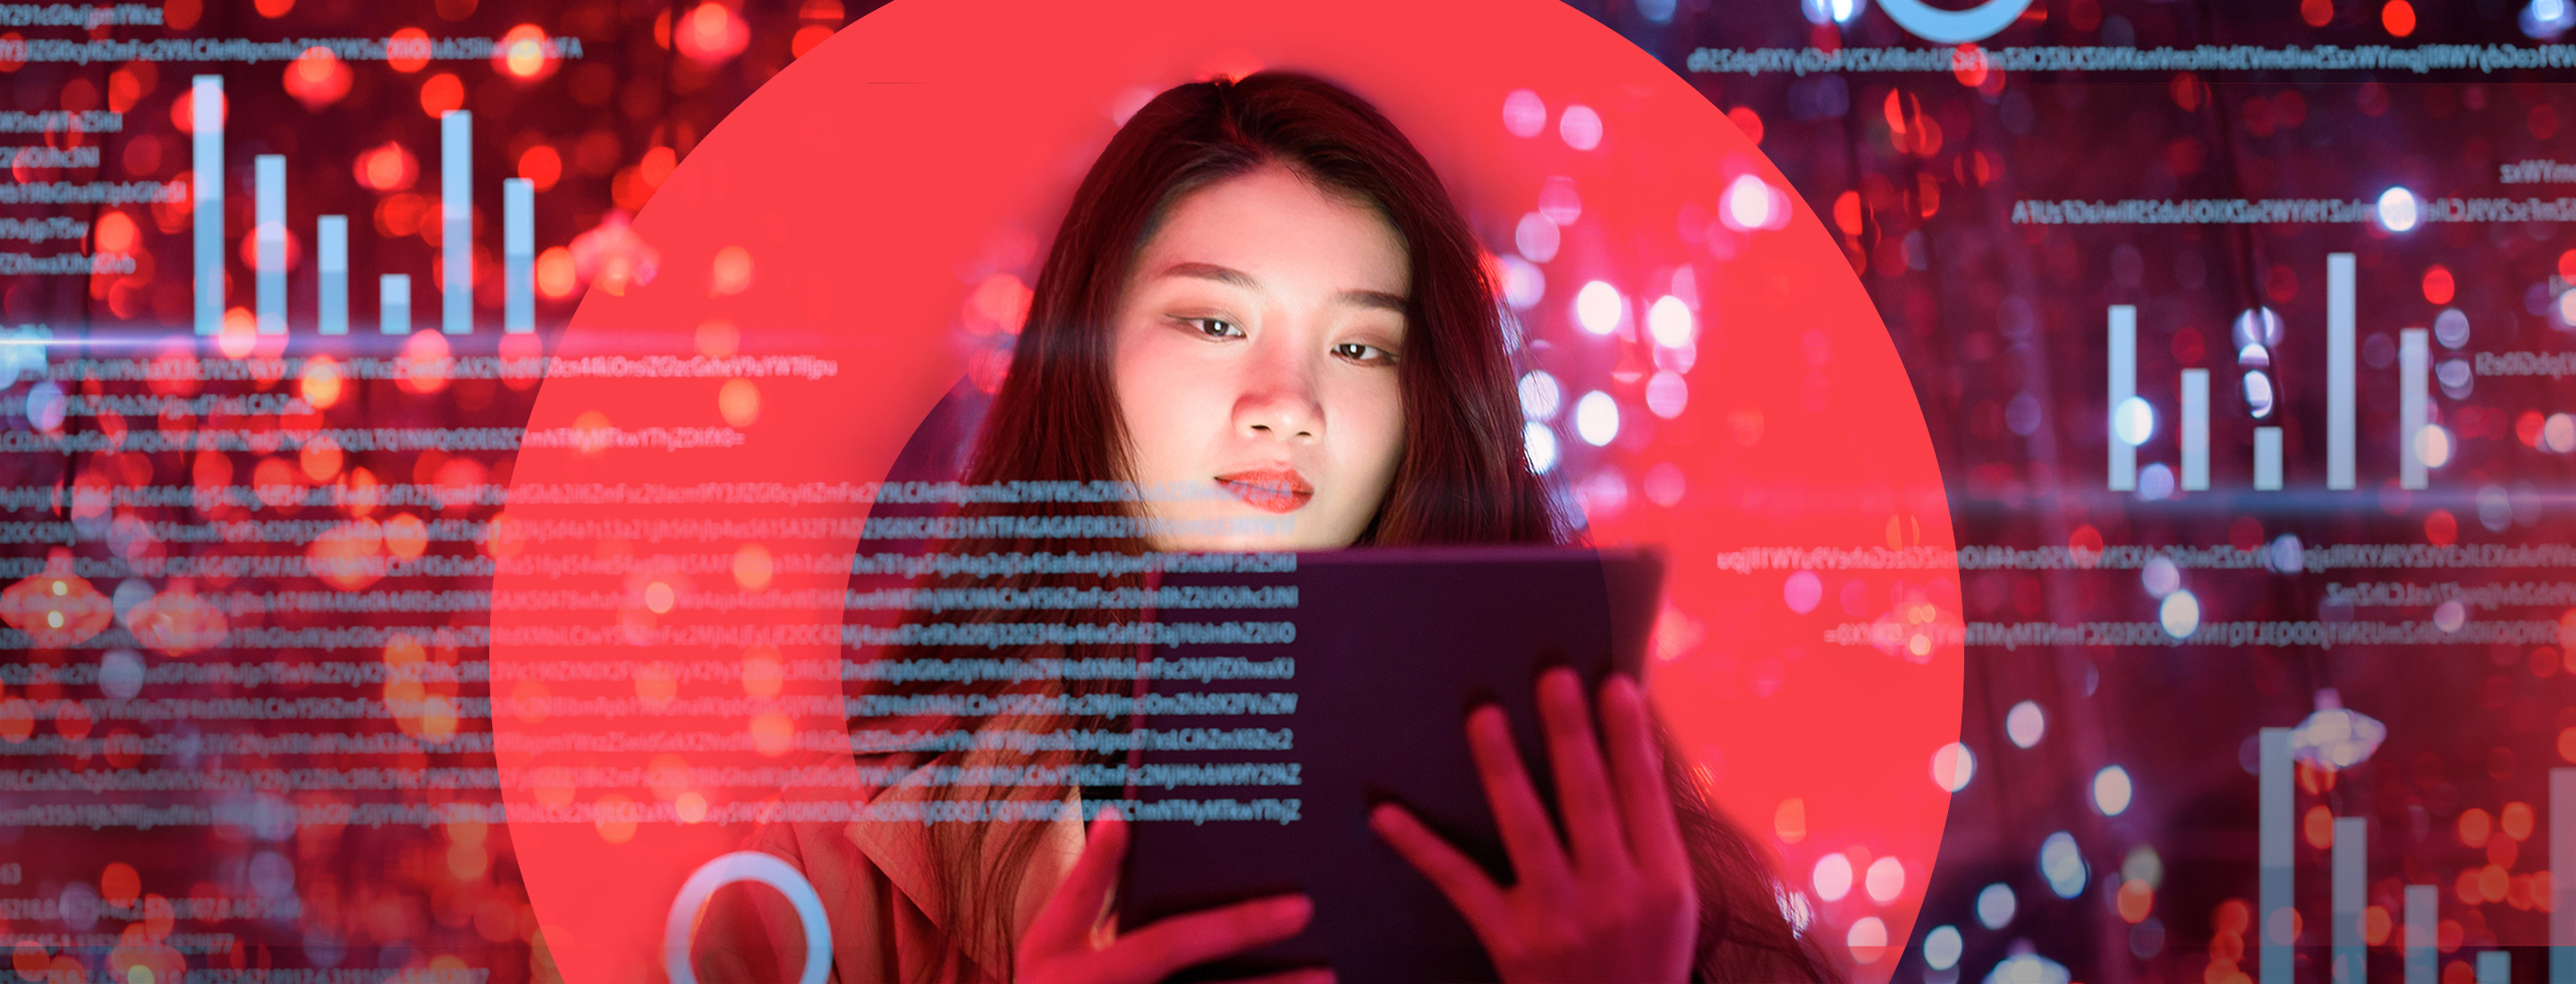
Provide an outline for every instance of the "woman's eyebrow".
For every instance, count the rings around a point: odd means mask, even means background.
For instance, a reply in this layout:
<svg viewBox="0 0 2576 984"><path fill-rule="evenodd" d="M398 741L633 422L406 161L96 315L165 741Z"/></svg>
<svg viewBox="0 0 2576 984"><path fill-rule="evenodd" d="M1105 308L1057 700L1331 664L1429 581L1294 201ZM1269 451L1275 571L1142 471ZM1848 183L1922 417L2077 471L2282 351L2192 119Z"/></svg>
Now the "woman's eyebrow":
<svg viewBox="0 0 2576 984"><path fill-rule="evenodd" d="M1220 265L1200 262L1180 262L1165 268L1159 276L1203 279L1249 290L1262 291L1262 284L1248 273ZM1336 301L1346 305L1385 310L1401 313L1405 312L1406 302L1404 296L1379 291L1354 289L1342 291L1335 296Z"/></svg>

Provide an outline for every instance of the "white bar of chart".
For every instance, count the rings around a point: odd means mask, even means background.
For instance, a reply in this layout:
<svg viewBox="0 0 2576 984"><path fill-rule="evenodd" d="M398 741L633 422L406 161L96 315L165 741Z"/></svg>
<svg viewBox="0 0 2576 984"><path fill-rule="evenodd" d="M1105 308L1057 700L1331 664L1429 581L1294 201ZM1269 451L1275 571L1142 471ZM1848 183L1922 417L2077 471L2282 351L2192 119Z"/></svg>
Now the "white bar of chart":
<svg viewBox="0 0 2576 984"><path fill-rule="evenodd" d="M471 112L456 109L441 115L441 187L443 330L449 334L469 334L473 327L472 207L471 200Z"/></svg>
<svg viewBox="0 0 2576 984"><path fill-rule="evenodd" d="M2424 429L2429 423L2430 337L2427 329L2405 329L2400 332L2400 478L2402 487L2411 491L2428 487L2428 468L2423 456L2425 438Z"/></svg>
<svg viewBox="0 0 2576 984"><path fill-rule="evenodd" d="M2260 944L2257 980L2264 982L2289 982L2292 976L2294 923L2292 818L2294 781L2289 728L2263 728L2259 734L2259 872L2257 926Z"/></svg>
<svg viewBox="0 0 2576 984"><path fill-rule="evenodd" d="M254 160L255 194L255 308L257 333L265 335L286 333L286 281L285 158L280 155L258 155Z"/></svg>
<svg viewBox="0 0 2576 984"><path fill-rule="evenodd" d="M380 277L380 333L387 335L408 335L411 331L411 283L408 274L387 274Z"/></svg>
<svg viewBox="0 0 2576 984"><path fill-rule="evenodd" d="M2333 822L2331 890L2331 935L2332 954L2328 980L2341 984L2364 984L2367 978L2363 921L2368 887L2366 875L2368 821L2364 818L2336 818Z"/></svg>
<svg viewBox="0 0 2576 984"><path fill-rule="evenodd" d="M2407 885L2404 891L2404 926L2403 930L2404 980L2407 984L2437 984L2437 944L2439 887L2432 885Z"/></svg>
<svg viewBox="0 0 2576 984"><path fill-rule="evenodd" d="M2106 418L2109 452L2109 489L2113 491L2134 491L2136 487L2136 448L2123 439L2120 432L2120 417L2129 400L2136 395L2136 308L2129 305L2114 305L2109 308L2108 395Z"/></svg>
<svg viewBox="0 0 2576 984"><path fill-rule="evenodd" d="M505 297L504 332L519 333L534 332L533 271L534 258L533 209L533 182L523 177L503 180L504 218L504 243L503 258Z"/></svg>
<svg viewBox="0 0 2576 984"><path fill-rule="evenodd" d="M316 232L318 303L318 332L324 335L345 335L348 321L347 217L327 214L318 218Z"/></svg>
<svg viewBox="0 0 2576 984"><path fill-rule="evenodd" d="M223 152L224 95L222 77L215 75L198 75L192 80L191 103L194 268L194 315L196 335L217 335L221 330L225 306L223 220L224 181Z"/></svg>
<svg viewBox="0 0 2576 984"><path fill-rule="evenodd" d="M2181 375L2181 410L2179 428L2181 463L2180 487L2186 491L2206 491L2209 487L2210 372L2205 369L2185 369Z"/></svg>
<svg viewBox="0 0 2576 984"><path fill-rule="evenodd" d="M2278 427L2258 427L2254 432L2254 452L2253 487L2259 491L2277 491L2283 489L2283 464L2282 429Z"/></svg>
<svg viewBox="0 0 2576 984"><path fill-rule="evenodd" d="M2328 256L2327 299L2328 489L2351 490L2357 488L2357 423L2355 261L2353 253L2335 253Z"/></svg>

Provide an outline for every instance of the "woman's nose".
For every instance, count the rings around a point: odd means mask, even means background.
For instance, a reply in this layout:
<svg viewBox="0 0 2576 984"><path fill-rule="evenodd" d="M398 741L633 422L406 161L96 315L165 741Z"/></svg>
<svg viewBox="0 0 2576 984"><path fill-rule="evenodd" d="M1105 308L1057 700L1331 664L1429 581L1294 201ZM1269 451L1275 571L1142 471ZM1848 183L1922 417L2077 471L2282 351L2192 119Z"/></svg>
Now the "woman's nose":
<svg viewBox="0 0 2576 984"><path fill-rule="evenodd" d="M1312 368L1285 351L1259 353L1247 368L1235 407L1236 427L1245 435L1303 442L1319 439L1324 435L1324 411L1317 394Z"/></svg>

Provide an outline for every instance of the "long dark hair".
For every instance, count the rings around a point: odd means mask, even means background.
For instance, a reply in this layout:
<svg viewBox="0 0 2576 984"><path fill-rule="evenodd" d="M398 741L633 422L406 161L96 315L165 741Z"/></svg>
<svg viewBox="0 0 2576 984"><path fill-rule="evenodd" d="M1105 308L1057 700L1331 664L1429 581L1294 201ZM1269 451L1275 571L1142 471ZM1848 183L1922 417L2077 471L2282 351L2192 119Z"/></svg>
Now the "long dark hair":
<svg viewBox="0 0 2576 984"><path fill-rule="evenodd" d="M1400 362L1404 452L1390 489L1357 545L1552 543L1567 537L1523 451L1522 420L1498 305L1476 241L1430 165L1390 121L1352 93L1309 75L1265 71L1240 79L1182 84L1157 95L1121 127L1081 182L1047 255L1006 377L989 410L966 476L969 484L1126 482L1127 439L1113 386L1110 324L1136 254L1177 200L1195 190L1267 166L1280 166L1376 212L1403 238L1410 266L1404 357ZM1781 913L1766 852L1707 804L1675 755L1667 754L1668 772L1702 904L1694 964L1704 980L1827 980L1832 967ZM1021 876L1045 829L1041 824L934 824L931 832L950 938L1008 958ZM980 537L942 545L957 554L1139 550L1137 539L1096 538L1074 542ZM981 726L1048 730L1116 727L1124 722L1053 716L986 720ZM939 787L937 796L1062 797L1068 790L953 786ZM1060 513L1135 516L1133 502L1065 503ZM1128 682L1066 680L1049 684L1066 693L1125 691ZM1132 647L1063 646L1058 655L1132 658ZM1036 756L1054 762L1112 761L1125 753L1060 752ZM980 585L1061 581L1033 576L974 579ZM1084 577L1092 586L1135 582L1133 574ZM968 506L966 514L1026 511L1022 506ZM1077 617L1107 622L1140 613L1089 612ZM931 684L909 692L961 689ZM1007 979L1008 965L985 969Z"/></svg>

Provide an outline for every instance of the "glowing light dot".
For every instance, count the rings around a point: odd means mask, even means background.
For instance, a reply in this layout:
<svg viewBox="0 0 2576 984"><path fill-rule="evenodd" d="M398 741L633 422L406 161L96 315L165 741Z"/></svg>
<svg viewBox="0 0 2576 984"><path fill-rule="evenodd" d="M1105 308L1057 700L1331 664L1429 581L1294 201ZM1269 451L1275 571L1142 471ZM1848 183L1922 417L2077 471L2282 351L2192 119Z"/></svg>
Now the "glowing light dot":
<svg viewBox="0 0 2576 984"><path fill-rule="evenodd" d="M1616 438L1620 428L1620 418L1618 404L1609 394L1599 391L1589 392L1576 403L1576 433L1586 442L1595 446L1604 446Z"/></svg>
<svg viewBox="0 0 2576 984"><path fill-rule="evenodd" d="M1557 380L1550 373L1540 370L1523 375L1518 385L1520 402L1526 418L1530 420L1550 420L1561 410L1562 392Z"/></svg>
<svg viewBox="0 0 2576 984"><path fill-rule="evenodd" d="M1695 340L1696 332L1695 318L1686 303L1676 296L1666 295L1653 303L1648 310L1647 321L1650 334L1658 344L1671 348L1681 348L1689 345Z"/></svg>
<svg viewBox="0 0 2576 984"><path fill-rule="evenodd" d="M1817 860L1811 874L1811 880L1818 896L1828 902L1838 901L1846 896L1852 887L1853 873L1850 861L1842 853L1831 853Z"/></svg>
<svg viewBox="0 0 2576 984"><path fill-rule="evenodd" d="M2131 803L2134 791L2132 781L2123 767L2115 765L2104 768L2097 773L2092 784L2092 796L2094 804L2105 816L2117 816L2124 812Z"/></svg>
<svg viewBox="0 0 2576 984"><path fill-rule="evenodd" d="M1525 424L1524 431L1525 453L1532 473L1544 474L1552 470L1557 462L1558 444L1555 434L1546 424L1534 421Z"/></svg>
<svg viewBox="0 0 2576 984"><path fill-rule="evenodd" d="M1943 925L1934 928L1926 935L1923 950L1926 966L1935 971L1946 971L1955 966L1964 952L1964 940L1959 930L1954 925Z"/></svg>
<svg viewBox="0 0 2576 984"><path fill-rule="evenodd" d="M1543 271L1531 262L1519 256L1505 256L1500 258L1504 299L1514 310L1527 310L1538 304L1544 297L1546 282Z"/></svg>
<svg viewBox="0 0 2576 984"><path fill-rule="evenodd" d="M2539 445L2555 453L2568 453L2576 450L2576 417L2566 413L2557 413L2549 416L2541 427Z"/></svg>
<svg viewBox="0 0 2576 984"><path fill-rule="evenodd" d="M2134 447L2145 444L2153 435L2155 426L2155 415L2152 406L2143 398L2132 396L2123 400L2113 411L2113 423L2115 436L2123 443Z"/></svg>
<svg viewBox="0 0 2576 984"><path fill-rule="evenodd" d="M2043 843L2039 858L2039 870L2049 884L2051 891L2061 898L2073 899L2082 893L2088 879L2088 868L2072 835L2064 830L2050 834Z"/></svg>
<svg viewBox="0 0 2576 984"><path fill-rule="evenodd" d="M1758 177L1749 174L1740 176L1729 185L1722 199L1722 209L1728 225L1739 230L1763 229L1772 223L1773 213L1772 191L1769 186Z"/></svg>
<svg viewBox="0 0 2576 984"><path fill-rule="evenodd" d="M2044 736L2046 728L2046 714L2036 702L2025 700L2015 705L2008 711L2005 724L2008 738L2018 747L2027 749L2035 746Z"/></svg>
<svg viewBox="0 0 2576 984"><path fill-rule="evenodd" d="M2186 638L2196 631L2201 619L2201 610L2194 593L2188 590L2177 590L2165 598L2159 608L2159 621L2163 629L2174 638Z"/></svg>
<svg viewBox="0 0 2576 984"><path fill-rule="evenodd" d="M1888 931L1883 921L1878 917L1869 915L1855 922L1846 935L1846 943L1857 961L1863 963L1873 963L1883 954L1888 942Z"/></svg>
<svg viewBox="0 0 2576 984"><path fill-rule="evenodd" d="M1872 900L1883 905L1893 902L1903 891L1906 879L1902 863L1894 856L1876 858L1867 869L1864 879L1865 890Z"/></svg>
<svg viewBox="0 0 2576 984"><path fill-rule="evenodd" d="M2426 425L2417 432L2414 443L2417 457L2427 468L2439 468L2448 463L2452 455L2453 443L2447 430L2438 425Z"/></svg>
<svg viewBox="0 0 2576 984"><path fill-rule="evenodd" d="M1527 89L1517 89L1506 95L1502 108L1503 122L1507 132L1521 138L1537 137L1544 128L1548 113L1545 103L1536 93Z"/></svg>
<svg viewBox="0 0 2576 984"><path fill-rule="evenodd" d="M2410 191L2402 187L2391 187L2378 198L2378 222L2390 232L2405 232L2411 230L2419 220L2417 199Z"/></svg>
<svg viewBox="0 0 2576 984"><path fill-rule="evenodd" d="M647 608L657 614L667 614L675 605L675 593L668 583L657 581L651 583L644 592L644 600Z"/></svg>
<svg viewBox="0 0 2576 984"><path fill-rule="evenodd" d="M1597 147L1602 137L1603 127L1601 119L1593 109L1582 105L1573 105L1566 109L1559 122L1559 134L1566 144L1574 149L1588 151Z"/></svg>
<svg viewBox="0 0 2576 984"><path fill-rule="evenodd" d="M1954 742L1941 746L1931 758L1931 772L1933 781L1942 788L1953 793L1963 790L1973 778L1976 768L1976 760L1972 751L1962 743Z"/></svg>
<svg viewBox="0 0 2576 984"><path fill-rule="evenodd" d="M1617 289L1606 282L1595 280L1587 283L1579 290L1575 302L1575 312L1578 323L1588 332L1597 335L1607 335L1616 330L1624 312L1625 302Z"/></svg>
<svg viewBox="0 0 2576 984"><path fill-rule="evenodd" d="M1534 263L1545 263L1553 259L1559 250L1561 242L1560 231L1556 223L1538 212L1531 212L1522 217L1515 229L1514 244L1521 256Z"/></svg>
<svg viewBox="0 0 2576 984"><path fill-rule="evenodd" d="M2150 559L2141 570L2141 586L2152 596L2162 599L2180 588L2180 571L2169 557L2157 556Z"/></svg>
<svg viewBox="0 0 2576 984"><path fill-rule="evenodd" d="M2011 887L2001 883L1992 883L1981 890L1976 901L1976 909L1980 924L1991 930L2000 929L2009 924L2016 914L2017 899Z"/></svg>
<svg viewBox="0 0 2576 984"><path fill-rule="evenodd" d="M1659 417L1667 419L1677 418L1686 408L1688 396L1688 384L1679 374L1671 372L1659 372L1649 379L1645 392L1645 400L1649 410Z"/></svg>

